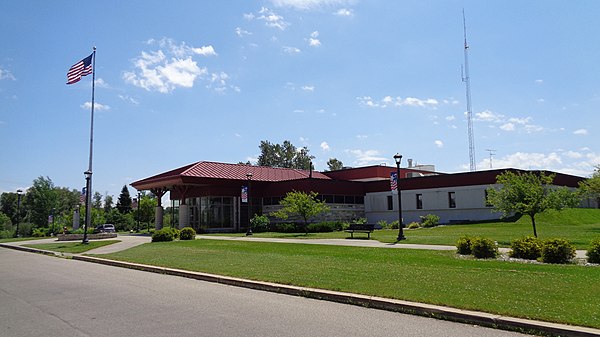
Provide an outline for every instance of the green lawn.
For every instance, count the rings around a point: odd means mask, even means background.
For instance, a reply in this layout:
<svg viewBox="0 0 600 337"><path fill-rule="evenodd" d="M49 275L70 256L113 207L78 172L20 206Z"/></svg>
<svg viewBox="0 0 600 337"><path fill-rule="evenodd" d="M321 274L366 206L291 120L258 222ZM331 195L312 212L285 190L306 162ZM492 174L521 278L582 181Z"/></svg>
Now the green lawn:
<svg viewBox="0 0 600 337"><path fill-rule="evenodd" d="M122 241L118 240L107 240L105 241L91 241L87 244L83 244L79 241L75 242L62 242L58 243L38 244L29 244L24 246L32 248L59 252L76 254L85 252L93 249L112 244Z"/></svg>
<svg viewBox="0 0 600 337"><path fill-rule="evenodd" d="M533 236L533 231L529 217L525 216L514 222L497 222L473 224L441 226L430 228L423 228L412 230L404 230L407 240L399 243L424 244L454 245L460 236L466 235L486 237L498 242L501 247L508 247L511 241L528 235ZM577 249L587 249L592 239L600 237L600 209L568 209L560 212L553 211L540 214L536 219L538 237L542 239L559 237L569 239ZM344 232L318 233L310 233L306 235L302 233L254 233L255 237L296 238L316 239L321 238L349 238L351 234ZM396 242L398 230L377 230L370 236L374 240L389 243ZM366 238L366 234L356 233L355 238ZM244 236L243 233L234 235ZM231 234L218 234L222 235L233 235Z"/></svg>
<svg viewBox="0 0 600 337"><path fill-rule="evenodd" d="M487 261L458 258L453 252L395 249L345 247L335 246L244 242L210 240L197 240L147 244L101 257L141 263L279 283L327 289L435 304L512 316L600 328L600 286L600 267L588 267L572 265L546 265L496 261Z"/></svg>
<svg viewBox="0 0 600 337"><path fill-rule="evenodd" d="M18 238L10 238L0 239L0 243L11 242L23 241L27 241L41 239L46 239L43 237L39 238L31 237L22 237Z"/></svg>

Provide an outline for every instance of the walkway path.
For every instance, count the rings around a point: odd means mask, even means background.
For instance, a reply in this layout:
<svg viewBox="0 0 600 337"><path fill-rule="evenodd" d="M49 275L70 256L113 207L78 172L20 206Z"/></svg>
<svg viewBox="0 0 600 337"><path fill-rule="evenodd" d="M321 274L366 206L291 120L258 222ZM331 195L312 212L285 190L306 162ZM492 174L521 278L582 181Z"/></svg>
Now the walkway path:
<svg viewBox="0 0 600 337"><path fill-rule="evenodd" d="M220 236L196 235L196 239L223 240L235 241L258 242L289 243L296 244L314 244L343 246L360 247L383 248L437 250L452 251L456 250L456 246L438 245L412 244L406 243L399 244L389 243L384 243L374 240L350 239L310 239L276 238L269 238L238 236ZM101 247L85 252L85 254L108 254L128 249L142 244L151 242L151 237L147 236L133 235L119 235L116 239L122 241L117 243ZM55 243L58 241L54 238L25 241L12 242L4 243L8 245L19 246L29 244ZM576 250L576 258L586 258L586 250ZM510 248L499 248L500 253L508 253ZM115 240L114 238L105 240Z"/></svg>

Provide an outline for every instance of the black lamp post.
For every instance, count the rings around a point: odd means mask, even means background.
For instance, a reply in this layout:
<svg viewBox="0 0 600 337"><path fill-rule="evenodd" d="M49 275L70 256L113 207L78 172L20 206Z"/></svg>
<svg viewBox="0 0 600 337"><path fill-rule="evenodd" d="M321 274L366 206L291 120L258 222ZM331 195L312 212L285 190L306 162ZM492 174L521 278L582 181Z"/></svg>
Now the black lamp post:
<svg viewBox="0 0 600 337"><path fill-rule="evenodd" d="M52 214L51 212L52 222L52 235L56 234L55 231L55 219L54 221L55 213L55 208L52 208Z"/></svg>
<svg viewBox="0 0 600 337"><path fill-rule="evenodd" d="M18 237L20 236L19 232L20 214L20 209L21 195L22 191L23 190L19 189L17 191L18 198L17 209L17 219L15 237L19 238Z"/></svg>
<svg viewBox="0 0 600 337"><path fill-rule="evenodd" d="M141 195L139 189L137 195L138 196L137 201L137 225L136 232L139 232L140 228L140 217L141 199Z"/></svg>
<svg viewBox="0 0 600 337"><path fill-rule="evenodd" d="M91 209L90 205L91 195L91 184L92 172L89 170L84 172L86 181L86 203L85 201L86 214L84 226L84 234L82 243L84 244L88 244L89 243L87 235L87 231L89 227L91 224Z"/></svg>
<svg viewBox="0 0 600 337"><path fill-rule="evenodd" d="M248 183L247 189L248 207L248 224L247 229L246 236L250 236L253 235L251 227L251 215L252 203L250 187L251 183L252 173L248 173L246 174Z"/></svg>
<svg viewBox="0 0 600 337"><path fill-rule="evenodd" d="M403 226L402 209L401 197L400 178L400 164L402 157L403 156L397 153L393 157L396 163L397 169L397 183L398 203L399 225L399 231L397 239L397 241L405 240L406 238L403 233L403 229L404 225Z"/></svg>

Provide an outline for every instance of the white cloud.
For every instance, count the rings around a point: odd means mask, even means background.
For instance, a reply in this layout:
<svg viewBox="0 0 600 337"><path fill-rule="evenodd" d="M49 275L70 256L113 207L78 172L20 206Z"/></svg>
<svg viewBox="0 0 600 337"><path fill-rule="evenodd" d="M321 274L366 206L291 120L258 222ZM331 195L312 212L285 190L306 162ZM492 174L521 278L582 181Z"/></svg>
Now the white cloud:
<svg viewBox="0 0 600 337"><path fill-rule="evenodd" d="M130 103L134 105L139 105L139 101L136 99L132 97L125 95L118 95L119 98L124 101Z"/></svg>
<svg viewBox="0 0 600 337"><path fill-rule="evenodd" d="M574 130L573 134L578 135L586 135L588 134L588 130L586 129L579 129L575 131Z"/></svg>
<svg viewBox="0 0 600 337"><path fill-rule="evenodd" d="M457 118L453 115L451 115L444 118L448 121L453 121Z"/></svg>
<svg viewBox="0 0 600 337"><path fill-rule="evenodd" d="M444 144L441 140L435 140L434 143L438 148L443 148Z"/></svg>
<svg viewBox="0 0 600 337"><path fill-rule="evenodd" d="M284 52L291 55L296 54L302 53L301 52L301 50L299 48L287 46L284 46L283 49Z"/></svg>
<svg viewBox="0 0 600 337"><path fill-rule="evenodd" d="M238 37L242 37L250 35L252 35L252 33L243 29L239 27L236 27L235 32Z"/></svg>
<svg viewBox="0 0 600 337"><path fill-rule="evenodd" d="M320 146L323 151L330 151L330 147L327 142L323 141L324 142L321 142Z"/></svg>
<svg viewBox="0 0 600 337"><path fill-rule="evenodd" d="M9 80L16 80L16 79L12 73L8 70L0 68L0 80L8 79Z"/></svg>
<svg viewBox="0 0 600 337"><path fill-rule="evenodd" d="M169 38L163 38L159 40L149 39L146 44L153 46L159 46L158 50L148 52L142 51L140 56L133 60L134 70L124 72L122 77L126 82L149 91L157 91L161 93L169 93L178 88L192 88L195 82L199 79L206 79L209 73L207 68L198 66L197 62L192 58L196 55L207 56L216 56L217 54L211 45L199 47L188 46L185 42L178 43L174 40ZM210 84L206 87L214 88L218 91L222 91L225 85L214 85L215 80L214 76L208 78ZM222 83L227 77L221 74L220 72L218 80Z"/></svg>
<svg viewBox="0 0 600 337"><path fill-rule="evenodd" d="M316 87L312 86L304 85L306 86L302 86L301 89L304 91L313 92L315 88Z"/></svg>
<svg viewBox="0 0 600 337"><path fill-rule="evenodd" d="M338 9L334 14L334 15L344 17L352 17L354 14L352 9L342 8L340 9Z"/></svg>
<svg viewBox="0 0 600 337"><path fill-rule="evenodd" d="M317 31L315 31L311 33L310 38L307 39L309 43L309 46L313 47L317 47L321 45L321 43L319 39L318 40L319 32Z"/></svg>
<svg viewBox="0 0 600 337"><path fill-rule="evenodd" d="M474 120L480 121L491 122L502 122L504 119L504 115L494 113L494 112L487 110L477 113L475 113Z"/></svg>
<svg viewBox="0 0 600 337"><path fill-rule="evenodd" d="M95 80L95 86L101 88L110 88L110 86L101 78L99 78Z"/></svg>
<svg viewBox="0 0 600 337"><path fill-rule="evenodd" d="M278 7L289 7L298 10L306 10L306 11L318 9L325 7L342 5L351 3L351 0L270 0L274 5Z"/></svg>
<svg viewBox="0 0 600 337"><path fill-rule="evenodd" d="M207 88L212 89L220 93L224 93L227 89L231 89L237 92L240 92L240 88L236 86L230 85L228 84L229 76L226 72L220 72L218 73L212 73L210 77L209 82L206 86Z"/></svg>
<svg viewBox="0 0 600 337"><path fill-rule="evenodd" d="M535 82L537 84L542 84L545 82L541 79L536 79Z"/></svg>
<svg viewBox="0 0 600 337"><path fill-rule="evenodd" d="M104 105L96 102L94 102L94 110L97 111L105 111L110 110L110 107L108 105ZM91 109L92 103L90 102L86 102L80 106L82 109L86 109L87 110Z"/></svg>
<svg viewBox="0 0 600 337"><path fill-rule="evenodd" d="M440 102L436 99L431 98L425 99L421 99L413 97L406 97L408 98L386 96L378 101L369 96L365 96L361 97L357 97L359 104L370 107L381 107L379 108L396 107L408 106L415 107L422 107L436 109Z"/></svg>
<svg viewBox="0 0 600 337"><path fill-rule="evenodd" d="M248 20L255 20L264 21L266 26L272 28L276 28L281 30L285 30L290 24L284 20L284 18L276 13L270 9L265 7L262 7L257 14L244 14L244 17Z"/></svg>
<svg viewBox="0 0 600 337"><path fill-rule="evenodd" d="M500 129L506 131L514 131L515 129L515 125L512 123L507 123L500 126Z"/></svg>
<svg viewBox="0 0 600 337"><path fill-rule="evenodd" d="M367 139L368 137L368 135L364 135L360 134L358 135L356 135L357 140L358 139L362 139L360 140L364 139Z"/></svg>
<svg viewBox="0 0 600 337"><path fill-rule="evenodd" d="M361 150L358 149L354 150L344 150L355 158L354 163L355 165L359 166L374 165L383 163L387 162L388 158L381 157L378 150Z"/></svg>
<svg viewBox="0 0 600 337"><path fill-rule="evenodd" d="M204 46L197 48L191 48L192 51L196 54L206 56L215 56L217 55L212 45L208 45L210 46Z"/></svg>
<svg viewBox="0 0 600 337"><path fill-rule="evenodd" d="M600 155L585 148L578 151L562 151L547 153L534 153L518 152L499 158L493 158L492 165L494 169L509 168L514 168L528 170L547 170L585 177L590 176L593 172L595 167L600 161ZM490 165L489 158L478 163L476 167L483 168L488 168Z"/></svg>
<svg viewBox="0 0 600 337"><path fill-rule="evenodd" d="M538 103L544 103L545 101L545 99L541 98L540 98L536 100Z"/></svg>

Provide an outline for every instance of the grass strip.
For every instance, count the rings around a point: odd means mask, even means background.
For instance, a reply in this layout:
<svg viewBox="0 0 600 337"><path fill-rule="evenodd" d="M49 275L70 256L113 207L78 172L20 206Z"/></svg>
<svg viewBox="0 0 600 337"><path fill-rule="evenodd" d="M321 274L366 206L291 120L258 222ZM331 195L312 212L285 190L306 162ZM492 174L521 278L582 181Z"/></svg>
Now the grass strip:
<svg viewBox="0 0 600 337"><path fill-rule="evenodd" d="M442 305L509 316L600 328L600 289L597 285L600 278L600 268L571 265L547 265L518 263L493 260L487 261L458 258L453 252L395 249L386 249L294 244L242 242L211 240L197 240L147 244L124 251L101 256L112 259L279 283L340 291Z"/></svg>
<svg viewBox="0 0 600 337"><path fill-rule="evenodd" d="M38 244L31 244L23 245L27 247L65 253L69 253L76 254L85 252L93 249L112 244L117 243L122 241L118 240L107 240L105 241L91 241L87 244L83 244L79 241L75 242L62 242L58 243Z"/></svg>

